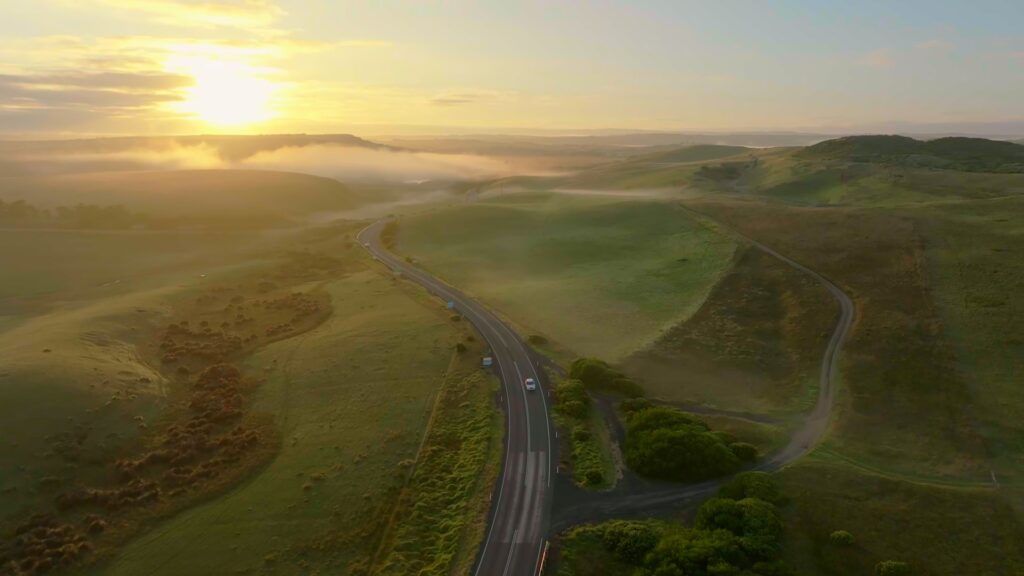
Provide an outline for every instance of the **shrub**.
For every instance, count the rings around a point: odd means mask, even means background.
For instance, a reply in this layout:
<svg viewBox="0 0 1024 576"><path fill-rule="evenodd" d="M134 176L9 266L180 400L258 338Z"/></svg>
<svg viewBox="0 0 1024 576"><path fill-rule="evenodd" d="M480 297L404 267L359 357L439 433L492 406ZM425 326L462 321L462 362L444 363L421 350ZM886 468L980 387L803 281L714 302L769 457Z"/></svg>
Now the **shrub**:
<svg viewBox="0 0 1024 576"><path fill-rule="evenodd" d="M629 397L639 397L643 395L643 389L635 382L605 362L594 358L579 358L570 365L569 377L582 381L588 389L602 390L619 394Z"/></svg>
<svg viewBox="0 0 1024 576"><path fill-rule="evenodd" d="M461 342L458 342L455 347L457 352L460 353L466 352L467 348L465 344Z"/></svg>
<svg viewBox="0 0 1024 576"><path fill-rule="evenodd" d="M622 560L634 564L640 563L649 552L656 547L661 536L661 531L651 522L637 521L614 520L603 525L602 541L605 547Z"/></svg>
<svg viewBox="0 0 1024 576"><path fill-rule="evenodd" d="M754 498L735 500L720 498L713 498L704 503L698 510L695 522L695 528L709 531L726 530L739 538L740 545L744 552L752 558L767 560L776 557L780 551L782 532L782 522L775 507L768 502Z"/></svg>
<svg viewBox="0 0 1024 576"><path fill-rule="evenodd" d="M651 402L645 398L640 397L636 398L628 398L621 401L619 406L622 411L627 414L647 409L652 406Z"/></svg>
<svg viewBox="0 0 1024 576"><path fill-rule="evenodd" d="M855 540L852 534L845 530L836 530L831 533L829 539L832 544L838 546L849 546L853 544Z"/></svg>
<svg viewBox="0 0 1024 576"><path fill-rule="evenodd" d="M724 530L709 531L691 530L683 532L666 535L646 557L645 563L649 574L671 576L675 575L740 574L739 568L749 563L736 536Z"/></svg>
<svg viewBox="0 0 1024 576"><path fill-rule="evenodd" d="M573 441L578 442L584 442L590 440L591 436L591 431L584 426L575 426L572 431L572 437Z"/></svg>
<svg viewBox="0 0 1024 576"><path fill-rule="evenodd" d="M584 480L585 484L589 486L597 486L603 483L604 476L601 470L591 469L586 472Z"/></svg>
<svg viewBox="0 0 1024 576"><path fill-rule="evenodd" d="M527 340L529 344L537 346L542 346L547 344L548 340L544 336L533 334L528 336Z"/></svg>
<svg viewBox="0 0 1024 576"><path fill-rule="evenodd" d="M574 379L567 379L559 382L556 386L554 391L555 399L555 408L558 412L574 418L584 418L589 414L590 404L590 399L582 382Z"/></svg>
<svg viewBox="0 0 1024 576"><path fill-rule="evenodd" d="M758 449L751 444L743 442L734 442L729 445L730 449L737 458L742 462L752 462L756 460L758 456Z"/></svg>
<svg viewBox="0 0 1024 576"><path fill-rule="evenodd" d="M892 560L886 560L878 563L875 567L875 572L876 576L908 576L912 574L910 565L905 562Z"/></svg>
<svg viewBox="0 0 1024 576"><path fill-rule="evenodd" d="M740 461L721 439L709 432L707 425L702 421L675 409L663 407L656 407L629 413L627 417L627 434L625 452L627 462L632 469L643 475L677 481L701 480L734 472L740 467Z"/></svg>
<svg viewBox="0 0 1024 576"><path fill-rule="evenodd" d="M739 474L720 488L718 495L721 498L727 498L735 500L742 500L746 498L755 498L776 504L780 503L783 499L779 489L773 477L769 473L753 471Z"/></svg>

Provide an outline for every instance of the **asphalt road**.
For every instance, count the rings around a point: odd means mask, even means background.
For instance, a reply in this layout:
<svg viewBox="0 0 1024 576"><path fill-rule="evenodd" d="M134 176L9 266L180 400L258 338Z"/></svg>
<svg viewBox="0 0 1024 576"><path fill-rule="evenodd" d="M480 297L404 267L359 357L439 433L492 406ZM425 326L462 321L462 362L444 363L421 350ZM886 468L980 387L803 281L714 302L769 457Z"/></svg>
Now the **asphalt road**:
<svg viewBox="0 0 1024 576"><path fill-rule="evenodd" d="M356 238L373 256L393 271L419 284L444 301L453 303L454 309L473 325L490 346L502 379L501 403L506 415L505 458L500 480L494 488L488 532L474 570L474 575L531 575L539 572L546 541L550 512L555 457L552 440L554 434L547 403L548 383L535 365L526 346L500 319L470 297L395 256L382 244L380 236L386 221L378 221L360 232ZM530 376L538 382L538 390L527 392L523 382Z"/></svg>

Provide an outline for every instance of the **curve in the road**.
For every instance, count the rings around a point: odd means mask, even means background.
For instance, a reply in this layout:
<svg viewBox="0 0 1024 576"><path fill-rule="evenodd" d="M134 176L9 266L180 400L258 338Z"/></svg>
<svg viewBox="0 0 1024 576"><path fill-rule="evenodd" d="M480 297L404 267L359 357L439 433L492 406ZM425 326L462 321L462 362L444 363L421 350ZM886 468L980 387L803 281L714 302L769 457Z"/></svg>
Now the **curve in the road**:
<svg viewBox="0 0 1024 576"><path fill-rule="evenodd" d="M506 418L505 455L501 478L493 492L488 532L479 552L474 575L526 575L539 573L546 539L551 507L552 464L556 457L546 397L547 383L522 340L488 309L461 292L394 255L382 244L380 236L387 221L382 220L368 226L357 235L357 241L375 258L396 273L424 287L431 293L447 302L474 326L490 347L499 369L503 385L501 401ZM539 384L536 391L526 391L523 381L530 376Z"/></svg>
<svg viewBox="0 0 1024 576"><path fill-rule="evenodd" d="M842 347L853 325L856 309L852 298L828 278L764 244L737 231L728 229L734 234L758 249L776 258L818 281L834 298L840 306L840 314L822 358L819 379L819 393L815 406L806 416L785 447L751 469L762 471L776 471L804 456L820 443L827 432L837 387L839 358ZM724 478L697 484L652 490L640 493L627 494L611 498L598 498L565 511L553 519L551 530L556 533L578 523L598 521L624 515L630 515L706 498L715 492L729 478ZM691 208L683 207L700 218L711 218ZM717 221L718 226L729 229Z"/></svg>

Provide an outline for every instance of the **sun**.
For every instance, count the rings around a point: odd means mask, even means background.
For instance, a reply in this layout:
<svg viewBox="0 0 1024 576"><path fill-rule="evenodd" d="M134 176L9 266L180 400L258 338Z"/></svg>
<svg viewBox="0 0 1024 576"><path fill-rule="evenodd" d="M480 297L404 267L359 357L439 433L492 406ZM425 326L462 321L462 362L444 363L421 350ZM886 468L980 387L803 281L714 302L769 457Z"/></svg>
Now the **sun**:
<svg viewBox="0 0 1024 576"><path fill-rule="evenodd" d="M175 107L180 111L211 125L236 127L263 122L275 116L272 103L277 86L271 81L259 76L258 71L243 62L228 60L198 59L176 61L175 66L193 78L194 84L186 89L183 100Z"/></svg>

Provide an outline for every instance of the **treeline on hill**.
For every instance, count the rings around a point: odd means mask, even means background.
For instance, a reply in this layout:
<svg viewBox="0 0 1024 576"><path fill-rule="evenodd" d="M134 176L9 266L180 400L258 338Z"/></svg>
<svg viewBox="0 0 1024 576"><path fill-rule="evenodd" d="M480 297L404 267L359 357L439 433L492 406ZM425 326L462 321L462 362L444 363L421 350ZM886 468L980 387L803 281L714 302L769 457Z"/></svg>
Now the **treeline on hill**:
<svg viewBox="0 0 1024 576"><path fill-rule="evenodd" d="M794 573L781 559L783 524L776 506L783 500L771 476L761 472L748 472L738 476L721 488L718 497L710 499L699 508L692 528L683 528L666 522L653 520L615 520L595 525L583 526L570 531L563 542L562 574L585 576L592 574L629 574L635 576L707 576L716 575L787 576Z"/></svg>
<svg viewBox="0 0 1024 576"><path fill-rule="evenodd" d="M829 140L807 147L799 152L797 156L808 159L824 159L937 168L973 172L1024 173L1024 146L1011 142L978 138L952 137L923 141L903 136L878 135L874 136L853 136Z"/></svg>
<svg viewBox="0 0 1024 576"><path fill-rule="evenodd" d="M126 230L137 229L152 229L161 230L197 227L209 227L243 229L266 227L281 223L282 219L278 216L254 213L159 216L132 211L122 205L102 205L80 204L72 206L60 206L53 208L39 208L22 200L8 201L0 200L0 228L45 229Z"/></svg>
<svg viewBox="0 0 1024 576"><path fill-rule="evenodd" d="M700 481L736 472L744 465L755 461L758 456L757 448L725 432L713 431L704 421L674 408L655 405L643 398L643 390L641 386L603 361L590 358L580 358L571 365L569 373L570 380L561 384L556 391L556 411L580 419L585 417L590 406L586 390L600 391L627 396L620 406L626 420L626 439L624 452L627 465L636 472L648 477L681 482Z"/></svg>

